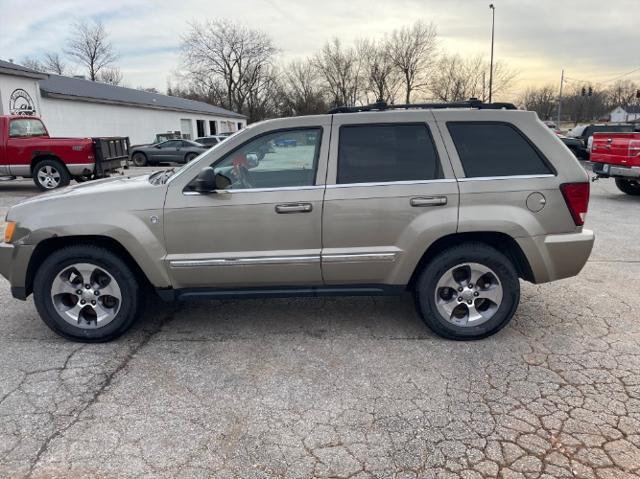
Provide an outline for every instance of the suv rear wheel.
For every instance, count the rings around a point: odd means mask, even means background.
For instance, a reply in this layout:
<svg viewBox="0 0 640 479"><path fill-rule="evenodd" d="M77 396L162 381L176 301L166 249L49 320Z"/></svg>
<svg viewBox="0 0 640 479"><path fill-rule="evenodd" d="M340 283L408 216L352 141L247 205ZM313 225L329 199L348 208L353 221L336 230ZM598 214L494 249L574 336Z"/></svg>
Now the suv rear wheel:
<svg viewBox="0 0 640 479"><path fill-rule="evenodd" d="M504 255L490 246L480 243L467 243L446 250L437 255L423 270L419 276L415 291L416 301L423 320L437 334L443 337L456 340L468 340L479 339L492 335L504 327L512 318L518 306L520 295L520 289L518 275L511 261Z"/></svg>
<svg viewBox="0 0 640 479"><path fill-rule="evenodd" d="M124 333L141 314L144 300L143 292L135 276L129 267L116 255L104 248L88 245L66 247L55 252L46 259L36 273L34 281L34 300L38 311L44 322L55 332L69 339L85 342L100 342L112 340Z"/></svg>
<svg viewBox="0 0 640 479"><path fill-rule="evenodd" d="M617 188L621 191L629 195L633 195L635 196L640 195L640 181L636 180L631 180L627 179L617 178L615 181Z"/></svg>
<svg viewBox="0 0 640 479"><path fill-rule="evenodd" d="M33 169L32 175L34 182L39 189L44 191L66 186L70 183L70 176L65 166L59 161L50 159L46 159L37 163Z"/></svg>

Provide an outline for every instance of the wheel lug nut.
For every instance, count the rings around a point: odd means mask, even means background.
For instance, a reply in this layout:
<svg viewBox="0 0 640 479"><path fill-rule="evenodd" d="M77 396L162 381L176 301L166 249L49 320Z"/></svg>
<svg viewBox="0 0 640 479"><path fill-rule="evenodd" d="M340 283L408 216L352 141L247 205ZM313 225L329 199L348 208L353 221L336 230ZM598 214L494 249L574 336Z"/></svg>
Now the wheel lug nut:
<svg viewBox="0 0 640 479"><path fill-rule="evenodd" d="M462 286L461 288L460 286L458 289L459 292L462 292L463 290Z"/></svg>
<svg viewBox="0 0 640 479"><path fill-rule="evenodd" d="M474 292L474 296L477 296L475 297L479 296L479 292Z"/></svg>
<svg viewBox="0 0 640 479"><path fill-rule="evenodd" d="M91 302L92 305L95 305L96 303L95 299L94 301L93 299Z"/></svg>
<svg viewBox="0 0 640 479"><path fill-rule="evenodd" d="M78 289L80 290L78 290L75 292L79 295L82 294L82 290Z"/></svg>
<svg viewBox="0 0 640 479"><path fill-rule="evenodd" d="M85 284L85 289L90 289L90 285L89 284Z"/></svg>
<svg viewBox="0 0 640 479"><path fill-rule="evenodd" d="M473 288L473 284L471 283L469 283L468 286L468 288Z"/></svg>
<svg viewBox="0 0 640 479"><path fill-rule="evenodd" d="M472 303L471 299L470 301L469 299L467 302L468 305L471 305Z"/></svg>
<svg viewBox="0 0 640 479"><path fill-rule="evenodd" d="M85 304L86 302L83 298L80 302L81 304Z"/></svg>
<svg viewBox="0 0 640 479"><path fill-rule="evenodd" d="M99 296L100 293L99 290L95 290L94 293L96 296Z"/></svg>
<svg viewBox="0 0 640 479"><path fill-rule="evenodd" d="M458 301L461 302L463 301L463 298L462 297L458 297Z"/></svg>

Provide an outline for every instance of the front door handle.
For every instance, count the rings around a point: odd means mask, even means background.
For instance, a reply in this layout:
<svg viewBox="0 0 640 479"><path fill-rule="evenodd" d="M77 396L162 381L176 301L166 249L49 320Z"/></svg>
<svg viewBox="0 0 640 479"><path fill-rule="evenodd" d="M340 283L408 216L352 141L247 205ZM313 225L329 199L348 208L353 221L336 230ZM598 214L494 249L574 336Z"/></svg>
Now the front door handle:
<svg viewBox="0 0 640 479"><path fill-rule="evenodd" d="M435 197L416 197L411 199L410 202L411 206L416 207L442 206L447 204L447 196L437 196Z"/></svg>
<svg viewBox="0 0 640 479"><path fill-rule="evenodd" d="M307 213L312 211L313 207L311 203L290 203L286 204L280 204L275 206L275 211L280 214L301 213Z"/></svg>

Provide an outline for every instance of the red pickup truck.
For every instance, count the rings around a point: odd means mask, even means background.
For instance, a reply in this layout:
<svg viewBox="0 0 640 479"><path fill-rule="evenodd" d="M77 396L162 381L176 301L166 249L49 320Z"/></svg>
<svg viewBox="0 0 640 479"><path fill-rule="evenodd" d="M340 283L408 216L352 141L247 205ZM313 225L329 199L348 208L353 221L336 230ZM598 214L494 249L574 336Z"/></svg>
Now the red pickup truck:
<svg viewBox="0 0 640 479"><path fill-rule="evenodd" d="M614 178L617 186L622 192L631 195L640 195L640 132L635 133L594 133L590 159L593 164L593 170L599 178Z"/></svg>
<svg viewBox="0 0 640 479"><path fill-rule="evenodd" d="M129 138L51 138L40 118L29 116L0 116L0 176L10 180L19 177L32 177L36 185L42 190L49 190L68 185L72 178L81 181L104 177L126 165L128 157Z"/></svg>

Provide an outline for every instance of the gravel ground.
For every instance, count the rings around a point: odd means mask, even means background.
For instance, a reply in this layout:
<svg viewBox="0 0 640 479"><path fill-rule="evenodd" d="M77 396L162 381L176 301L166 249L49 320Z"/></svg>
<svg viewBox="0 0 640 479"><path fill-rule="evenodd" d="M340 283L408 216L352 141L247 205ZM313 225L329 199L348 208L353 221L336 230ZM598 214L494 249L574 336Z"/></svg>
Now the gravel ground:
<svg viewBox="0 0 640 479"><path fill-rule="evenodd" d="M620 194L610 179L594 183L587 226L595 230L598 238L592 258L579 277L539 286L522 283L522 301L514 321L496 336L479 342L459 343L436 338L418 319L410 297L211 301L171 305L155 302L134 330L116 342L100 345L83 345L59 339L38 319L33 303L11 300L7 283L0 280L0 477L206 477L225 478L392 477L493 478L575 477L620 479L640 475L640 199ZM36 192L29 180L0 184L0 210Z"/></svg>

